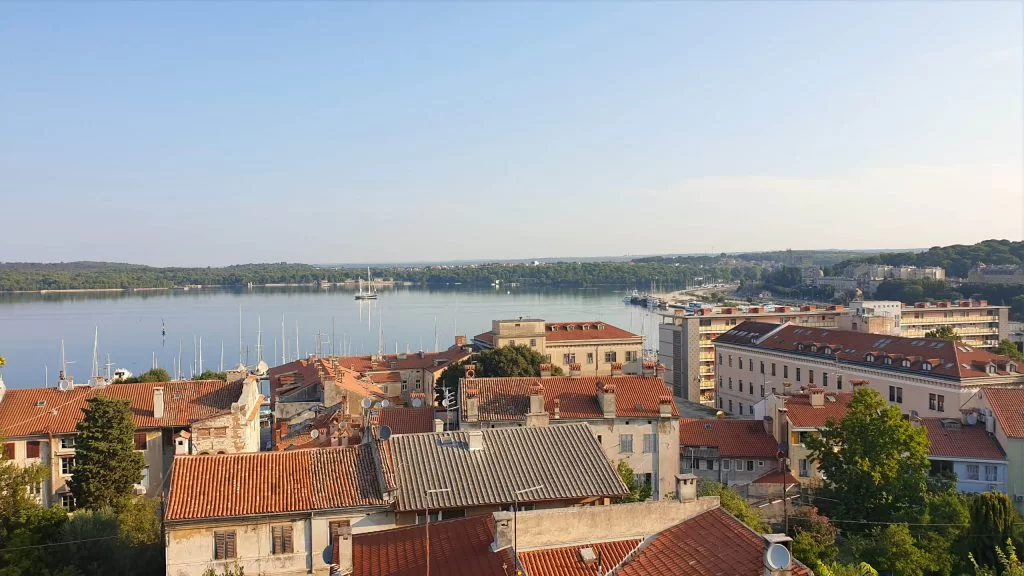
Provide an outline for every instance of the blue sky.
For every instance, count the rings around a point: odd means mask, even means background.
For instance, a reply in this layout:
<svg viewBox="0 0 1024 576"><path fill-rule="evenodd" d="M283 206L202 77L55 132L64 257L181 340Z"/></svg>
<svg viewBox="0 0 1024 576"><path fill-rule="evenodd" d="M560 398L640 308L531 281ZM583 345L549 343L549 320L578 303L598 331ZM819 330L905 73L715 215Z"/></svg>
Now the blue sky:
<svg viewBox="0 0 1024 576"><path fill-rule="evenodd" d="M114 260L161 265L211 265L258 261L348 262L432 260L810 248L918 247L1022 236L1024 132L1023 6L1017 2L418 3L168 2L63 3L4 3L0 10L0 193L4 214L0 261Z"/></svg>

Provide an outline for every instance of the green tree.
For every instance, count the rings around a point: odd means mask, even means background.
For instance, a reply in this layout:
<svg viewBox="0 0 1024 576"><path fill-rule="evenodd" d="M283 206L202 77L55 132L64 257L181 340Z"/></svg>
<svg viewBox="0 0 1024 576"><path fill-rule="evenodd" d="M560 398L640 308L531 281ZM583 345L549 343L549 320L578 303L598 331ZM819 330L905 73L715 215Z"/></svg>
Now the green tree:
<svg viewBox="0 0 1024 576"><path fill-rule="evenodd" d="M167 382L171 380L169 373L165 369L159 368L155 368L136 376L118 381L121 383L146 383Z"/></svg>
<svg viewBox="0 0 1024 576"><path fill-rule="evenodd" d="M876 527L867 533L851 537L849 547L854 556L880 571L888 571L900 576L924 576L932 564L926 553L919 548L907 524L893 524L883 527Z"/></svg>
<svg viewBox="0 0 1024 576"><path fill-rule="evenodd" d="M934 330L926 332L925 337L928 338L933 338L954 341L960 341L961 337L956 333L955 329L950 326L940 326Z"/></svg>
<svg viewBox="0 0 1024 576"><path fill-rule="evenodd" d="M218 572L213 568L208 568L204 571L202 576L244 576L245 572L243 567L237 564L237 562L231 566L222 566L222 572Z"/></svg>
<svg viewBox="0 0 1024 576"><path fill-rule="evenodd" d="M769 526L764 520L761 511L751 506L744 497L733 489L720 483L702 479L698 479L698 496L719 496L721 507L758 533L765 533L769 532Z"/></svg>
<svg viewBox="0 0 1024 576"><path fill-rule="evenodd" d="M646 481L642 482L637 479L633 470L624 459L617 464L617 471L620 477L629 490L629 495L623 497L617 500L618 503L641 502L650 499L652 492L652 488L651 483Z"/></svg>
<svg viewBox="0 0 1024 576"><path fill-rule="evenodd" d="M858 564L820 564L816 566L811 566L817 576L879 576L878 572L871 566L865 562L861 562Z"/></svg>
<svg viewBox="0 0 1024 576"><path fill-rule="evenodd" d="M226 381L227 379L226 372L218 372L211 370L205 370L200 374L192 379L196 381L207 380L219 380Z"/></svg>
<svg viewBox="0 0 1024 576"><path fill-rule="evenodd" d="M480 368L478 377L511 377L515 376L540 377L540 365L548 362L546 357L528 345L522 344L501 346L497 348L485 350L477 356L476 362Z"/></svg>
<svg viewBox="0 0 1024 576"><path fill-rule="evenodd" d="M82 421L77 425L76 454L70 485L78 506L95 510L105 507L124 510L133 496L134 486L141 481L144 464L143 455L134 449L134 426L128 401L96 396L87 401Z"/></svg>
<svg viewBox="0 0 1024 576"><path fill-rule="evenodd" d="M1024 576L1024 566L1018 558L1015 545L1012 541L1007 540L1005 546L1005 551L997 546L994 550L993 554L997 559L998 565L1002 567L1001 573L996 569L989 566L980 566L975 560L972 554L968 558L973 567L975 576Z"/></svg>
<svg viewBox="0 0 1024 576"><path fill-rule="evenodd" d="M838 558L839 550L837 544L839 530L824 516L819 514L816 507L803 507L796 510L790 517L790 524L793 528L794 533L792 545L792 553L799 560L810 566L822 565L835 562Z"/></svg>
<svg viewBox="0 0 1024 576"><path fill-rule="evenodd" d="M1000 544L1008 541L1016 545L1021 545L1021 518L1010 498L1004 494L993 492L986 492L967 496L967 506L969 513L969 527L957 547L962 557L971 557L983 566L996 566L998 561L996 554Z"/></svg>
<svg viewBox="0 0 1024 576"><path fill-rule="evenodd" d="M889 406L877 391L864 387L855 391L846 415L839 423L829 421L819 435L808 438L806 444L826 479L825 484L835 499L834 513L839 519L883 521L904 517L923 506L930 464L927 457L928 441L924 430L903 419L899 407Z"/></svg>
<svg viewBox="0 0 1024 576"><path fill-rule="evenodd" d="M929 561L930 573L934 575L951 576L962 562L955 553L955 545L968 530L970 519L966 499L951 487L941 492L931 492L927 494L924 512L916 522L922 525L910 528L917 541L917 545L925 554Z"/></svg>
<svg viewBox="0 0 1024 576"><path fill-rule="evenodd" d="M1024 354L1019 351L1016 345L1010 339L1002 339L996 347L991 351L994 353L1003 355L1015 360L1020 360L1024 359Z"/></svg>
<svg viewBox="0 0 1024 576"><path fill-rule="evenodd" d="M0 367L1 367L5 366L6 362L6 360L1 354L0 357Z"/></svg>

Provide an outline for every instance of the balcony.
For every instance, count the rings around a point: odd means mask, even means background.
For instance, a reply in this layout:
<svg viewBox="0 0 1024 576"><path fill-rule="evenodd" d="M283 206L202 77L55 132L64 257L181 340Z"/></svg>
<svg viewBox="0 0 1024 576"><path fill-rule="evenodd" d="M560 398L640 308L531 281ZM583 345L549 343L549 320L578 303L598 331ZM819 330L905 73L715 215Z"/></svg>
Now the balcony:
<svg viewBox="0 0 1024 576"><path fill-rule="evenodd" d="M714 369L712 368L701 366L699 370L699 374L704 377L709 377L714 376Z"/></svg>
<svg viewBox="0 0 1024 576"><path fill-rule="evenodd" d="M909 315L905 314L901 316L901 324L904 326L928 326L958 324L971 323L999 323L999 316L989 316L985 315L964 317L960 316L944 317L934 317L914 318Z"/></svg>

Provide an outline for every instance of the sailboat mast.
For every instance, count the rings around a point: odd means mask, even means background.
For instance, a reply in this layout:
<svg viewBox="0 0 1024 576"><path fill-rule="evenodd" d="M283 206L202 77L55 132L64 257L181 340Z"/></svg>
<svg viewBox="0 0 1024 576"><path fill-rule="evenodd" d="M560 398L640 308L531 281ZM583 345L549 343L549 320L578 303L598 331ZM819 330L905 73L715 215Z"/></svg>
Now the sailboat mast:
<svg viewBox="0 0 1024 576"><path fill-rule="evenodd" d="M282 317L281 328L281 361L282 365L287 363L286 356L287 348L287 344L285 332L285 317L283 313Z"/></svg>
<svg viewBox="0 0 1024 576"><path fill-rule="evenodd" d="M222 339L222 341L220 359L219 372L224 372L224 343Z"/></svg>
<svg viewBox="0 0 1024 576"><path fill-rule="evenodd" d="M434 340L435 348L434 352L437 353L439 352L438 334L437 329L437 318L435 314L434 321Z"/></svg>
<svg viewBox="0 0 1024 576"><path fill-rule="evenodd" d="M199 341L198 364L198 368L197 372L201 375L204 371L203 366L203 352L202 337L199 337Z"/></svg>
<svg viewBox="0 0 1024 576"><path fill-rule="evenodd" d="M261 326L261 318L262 317L258 316L258 328L257 351L257 362L262 361L263 359L262 331Z"/></svg>
<svg viewBox="0 0 1024 576"><path fill-rule="evenodd" d="M94 338L94 342L92 364L92 377L99 377L98 354L98 325L95 329Z"/></svg>
<svg viewBox="0 0 1024 576"><path fill-rule="evenodd" d="M244 365L244 359L243 352L244 354L242 323L242 308L243 307L239 306L239 365Z"/></svg>
<svg viewBox="0 0 1024 576"><path fill-rule="evenodd" d="M296 355L296 360L300 359L300 347L299 328L299 324L297 319L295 323L296 337L295 343Z"/></svg>

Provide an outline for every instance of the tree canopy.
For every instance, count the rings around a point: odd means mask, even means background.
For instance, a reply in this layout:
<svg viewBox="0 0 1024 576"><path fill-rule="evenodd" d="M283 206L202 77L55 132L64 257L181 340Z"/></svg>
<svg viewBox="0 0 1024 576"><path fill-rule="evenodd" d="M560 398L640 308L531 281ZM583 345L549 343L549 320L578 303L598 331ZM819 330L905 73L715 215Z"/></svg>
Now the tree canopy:
<svg viewBox="0 0 1024 576"><path fill-rule="evenodd" d="M1024 355L1010 339L1002 339L992 351L993 353L1003 355L1015 360L1020 360L1024 359Z"/></svg>
<svg viewBox="0 0 1024 576"><path fill-rule="evenodd" d="M652 486L650 482L640 481L636 478L634 471L625 460L620 460L617 466L617 472L623 482L627 487L629 494L616 500L620 503L641 502L650 499L652 492Z"/></svg>
<svg viewBox="0 0 1024 576"><path fill-rule="evenodd" d="M206 370L192 379L197 381L204 380L219 380L226 381L227 377L226 372L219 372L211 370Z"/></svg>
<svg viewBox="0 0 1024 576"><path fill-rule="evenodd" d="M167 382L171 380L169 373L164 368L153 368L137 376L120 380L119 383L146 383Z"/></svg>
<svg viewBox="0 0 1024 576"><path fill-rule="evenodd" d="M107 507L122 510L133 497L135 485L141 481L144 464L144 455L136 451L134 441L135 426L132 420L129 401L106 398L101 395L88 399L83 418L77 426L76 451L70 486L75 497L77 506L95 510Z"/></svg>
<svg viewBox="0 0 1024 576"><path fill-rule="evenodd" d="M721 483L703 479L698 479L697 491L699 496L719 496L721 507L758 533L768 533L769 527L762 515L761 511L755 508L741 495L733 489Z"/></svg>
<svg viewBox="0 0 1024 576"><path fill-rule="evenodd" d="M837 501L833 509L836 518L875 521L890 521L894 518L905 517L924 506L930 464L927 457L928 442L925 430L903 419L899 407L888 405L878 392L870 388L862 387L855 391L846 415L840 422L829 422L817 437L808 438L807 445L825 478L825 484Z"/></svg>
<svg viewBox="0 0 1024 576"><path fill-rule="evenodd" d="M475 355L472 360L452 365L445 369L435 383L435 393L438 403L441 399L442 391L445 387L452 393L457 393L460 379L464 378L466 366L471 363L476 366L476 377L513 377L517 376L540 377L540 365L548 362L546 357L524 343L485 350ZM562 375L563 371L557 366L553 366L553 375Z"/></svg>
<svg viewBox="0 0 1024 576"><path fill-rule="evenodd" d="M952 341L960 341L961 337L956 332L954 328L950 326L941 326L925 333L925 338L933 338Z"/></svg>

